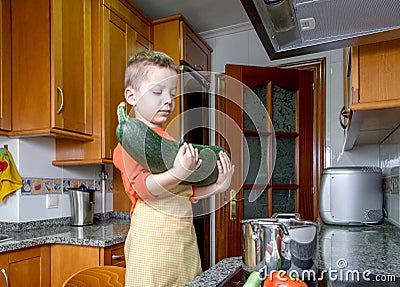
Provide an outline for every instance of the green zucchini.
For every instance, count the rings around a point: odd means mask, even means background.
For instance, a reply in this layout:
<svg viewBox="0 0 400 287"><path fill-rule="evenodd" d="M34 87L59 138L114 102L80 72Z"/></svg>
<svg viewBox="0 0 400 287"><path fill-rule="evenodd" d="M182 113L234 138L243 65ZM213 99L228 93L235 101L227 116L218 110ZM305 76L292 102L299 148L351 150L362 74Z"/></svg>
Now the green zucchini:
<svg viewBox="0 0 400 287"><path fill-rule="evenodd" d="M135 118L129 116L126 112L125 102L121 102L117 108L118 124L116 130L116 135L118 140L127 153L141 165L151 172L155 174L164 172L172 167L177 154L180 147L183 143L163 138L141 121ZM218 146L213 146L194 144L192 145L199 150L199 157L202 161L201 166L182 182L183 184L201 186L206 186L215 182L218 177L218 169L216 163L219 151L224 151L229 155L226 150Z"/></svg>
<svg viewBox="0 0 400 287"><path fill-rule="evenodd" d="M242 286L245 287L260 287L262 283L261 276L260 272L256 271L253 271L249 276L244 285Z"/></svg>

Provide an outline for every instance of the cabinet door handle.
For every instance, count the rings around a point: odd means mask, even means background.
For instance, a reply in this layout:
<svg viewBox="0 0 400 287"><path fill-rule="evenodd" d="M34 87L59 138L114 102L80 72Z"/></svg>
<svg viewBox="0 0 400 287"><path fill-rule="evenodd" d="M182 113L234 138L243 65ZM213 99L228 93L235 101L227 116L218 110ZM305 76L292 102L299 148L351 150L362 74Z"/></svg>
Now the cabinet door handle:
<svg viewBox="0 0 400 287"><path fill-rule="evenodd" d="M194 67L195 70L200 71L204 71L203 67L199 65L195 64Z"/></svg>
<svg viewBox="0 0 400 287"><path fill-rule="evenodd" d="M8 277L7 272L4 268L0 270L4 277L5 278L6 286L7 287L9 286Z"/></svg>
<svg viewBox="0 0 400 287"><path fill-rule="evenodd" d="M60 114L63 108L64 102L64 96L62 88L57 86L57 90L58 90L61 96L61 104L58 110L57 109L57 114Z"/></svg>
<svg viewBox="0 0 400 287"><path fill-rule="evenodd" d="M345 109L345 107L344 105L339 114L339 122L343 129L346 129L349 124L350 124L352 116L352 110L350 109ZM348 119L348 122L346 123L344 123L344 118Z"/></svg>
<svg viewBox="0 0 400 287"><path fill-rule="evenodd" d="M112 255L112 260L125 260L125 256L123 255Z"/></svg>

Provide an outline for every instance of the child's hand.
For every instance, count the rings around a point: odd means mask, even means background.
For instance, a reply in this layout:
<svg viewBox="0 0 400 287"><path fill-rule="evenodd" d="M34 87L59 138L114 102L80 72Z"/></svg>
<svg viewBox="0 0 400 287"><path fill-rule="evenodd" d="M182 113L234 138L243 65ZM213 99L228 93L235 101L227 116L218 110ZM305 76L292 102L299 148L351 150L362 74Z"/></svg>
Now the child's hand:
<svg viewBox="0 0 400 287"><path fill-rule="evenodd" d="M173 175L175 177L181 180L184 180L190 175L198 168L200 167L202 161L199 158L198 153L198 149L193 147L192 144L184 143L180 148L175 159L173 167L170 171Z"/></svg>
<svg viewBox="0 0 400 287"><path fill-rule="evenodd" d="M218 178L216 182L216 188L215 193L225 192L229 187L231 183L232 178L234 171L234 166L231 162L227 154L223 151L219 152L219 160L217 160L218 171L219 173Z"/></svg>

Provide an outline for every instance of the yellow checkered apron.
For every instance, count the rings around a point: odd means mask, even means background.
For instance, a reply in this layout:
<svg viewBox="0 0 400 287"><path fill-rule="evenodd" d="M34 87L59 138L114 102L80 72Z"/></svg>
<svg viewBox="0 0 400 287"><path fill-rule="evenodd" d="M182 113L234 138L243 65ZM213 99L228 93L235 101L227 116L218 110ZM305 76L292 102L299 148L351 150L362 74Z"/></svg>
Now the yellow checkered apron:
<svg viewBox="0 0 400 287"><path fill-rule="evenodd" d="M191 203L188 198L192 193L191 186L180 185L171 191L171 196L163 198L158 198L154 200L138 200L132 215L130 228L125 245L126 271L126 281L125 286L130 287L179 287L190 281L201 273L201 265L196 236L193 224L192 211Z"/></svg>

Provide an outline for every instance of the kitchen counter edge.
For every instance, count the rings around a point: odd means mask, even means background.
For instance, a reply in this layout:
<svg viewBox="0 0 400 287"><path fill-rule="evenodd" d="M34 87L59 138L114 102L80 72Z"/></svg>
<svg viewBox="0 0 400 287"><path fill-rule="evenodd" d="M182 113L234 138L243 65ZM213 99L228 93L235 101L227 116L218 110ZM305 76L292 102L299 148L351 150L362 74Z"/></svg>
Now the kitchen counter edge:
<svg viewBox="0 0 400 287"><path fill-rule="evenodd" d="M129 231L130 221L123 219L108 219L91 225L83 226L55 226L50 228L46 228L14 232L2 232L12 237L13 238L0 243L0 253L26 248L47 244L64 244L85 246L98 247L103 248L125 242L126 237Z"/></svg>

